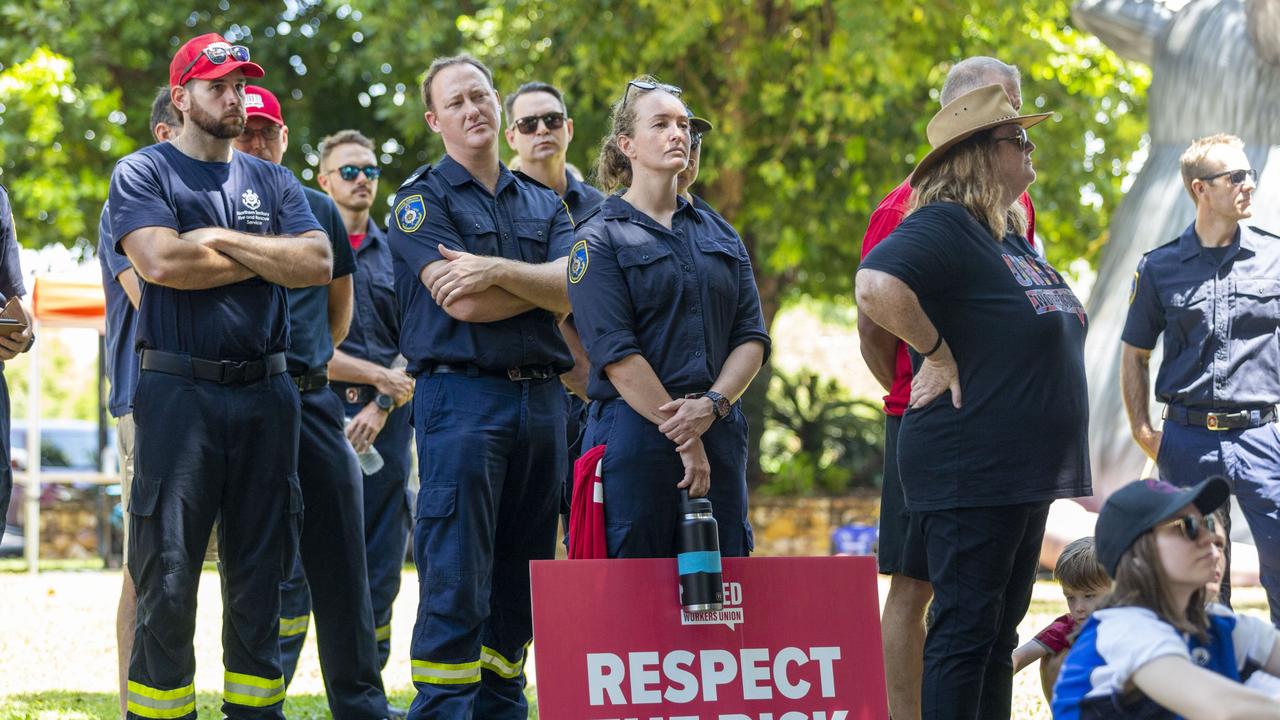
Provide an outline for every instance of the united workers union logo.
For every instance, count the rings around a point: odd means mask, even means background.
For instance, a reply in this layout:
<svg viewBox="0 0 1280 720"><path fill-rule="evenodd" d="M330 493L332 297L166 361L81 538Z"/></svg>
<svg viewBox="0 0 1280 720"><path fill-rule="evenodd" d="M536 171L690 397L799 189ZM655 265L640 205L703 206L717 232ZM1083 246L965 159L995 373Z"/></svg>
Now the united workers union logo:
<svg viewBox="0 0 1280 720"><path fill-rule="evenodd" d="M571 283L576 284L582 280L587 270L589 261L587 247L587 242L584 240L579 240L571 249L568 268L569 272L569 279Z"/></svg>
<svg viewBox="0 0 1280 720"><path fill-rule="evenodd" d="M744 622L743 595L741 584L736 582L724 582L723 587L723 609L716 611L696 612L692 613L680 610L681 626L696 625L724 625L732 630Z"/></svg>
<svg viewBox="0 0 1280 720"><path fill-rule="evenodd" d="M417 230L425 219L425 203L421 194L415 194L405 198L398 203L395 210L397 224L403 232L411 233Z"/></svg>
<svg viewBox="0 0 1280 720"><path fill-rule="evenodd" d="M242 195L242 204L250 210L256 210L260 207L261 203L259 196L251 189L247 189Z"/></svg>

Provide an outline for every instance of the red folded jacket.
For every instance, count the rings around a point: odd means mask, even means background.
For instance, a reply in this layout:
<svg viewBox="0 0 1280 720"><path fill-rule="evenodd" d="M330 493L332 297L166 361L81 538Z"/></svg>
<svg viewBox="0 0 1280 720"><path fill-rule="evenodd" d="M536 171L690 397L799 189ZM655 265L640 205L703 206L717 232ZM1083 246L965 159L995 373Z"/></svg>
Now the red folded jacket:
<svg viewBox="0 0 1280 720"><path fill-rule="evenodd" d="M603 461L606 445L598 445L584 452L574 464L574 482L569 521L569 546L568 553L570 559L607 559L602 474Z"/></svg>

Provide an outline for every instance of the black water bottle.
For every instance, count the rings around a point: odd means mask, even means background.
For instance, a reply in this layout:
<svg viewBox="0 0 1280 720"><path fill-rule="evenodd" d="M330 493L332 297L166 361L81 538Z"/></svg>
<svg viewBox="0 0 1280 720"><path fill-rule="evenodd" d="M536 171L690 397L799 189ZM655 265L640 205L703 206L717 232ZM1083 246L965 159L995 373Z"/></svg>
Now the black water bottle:
<svg viewBox="0 0 1280 720"><path fill-rule="evenodd" d="M717 523L712 514L712 503L706 498L690 499L687 491L682 488L677 553L680 583L680 600L682 608L688 613L718 611L723 608L723 587Z"/></svg>

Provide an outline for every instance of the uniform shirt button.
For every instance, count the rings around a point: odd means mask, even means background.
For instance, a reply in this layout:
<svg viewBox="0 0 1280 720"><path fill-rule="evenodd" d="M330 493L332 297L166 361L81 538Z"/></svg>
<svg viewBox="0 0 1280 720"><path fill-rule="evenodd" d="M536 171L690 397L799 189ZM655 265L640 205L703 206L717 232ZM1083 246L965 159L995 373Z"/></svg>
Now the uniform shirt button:
<svg viewBox="0 0 1280 720"><path fill-rule="evenodd" d="M642 260L646 260L649 259L649 255L645 254L643 255L642 256Z"/></svg>
<svg viewBox="0 0 1280 720"><path fill-rule="evenodd" d="M691 266L687 264L686 264L682 266L682 269L686 272L690 272L691 270Z"/></svg>
<svg viewBox="0 0 1280 720"><path fill-rule="evenodd" d="M475 223L475 229L480 229L480 225L479 223Z"/></svg>
<svg viewBox="0 0 1280 720"><path fill-rule="evenodd" d="M702 357L703 354L702 351L696 351L695 354L696 357Z"/></svg>

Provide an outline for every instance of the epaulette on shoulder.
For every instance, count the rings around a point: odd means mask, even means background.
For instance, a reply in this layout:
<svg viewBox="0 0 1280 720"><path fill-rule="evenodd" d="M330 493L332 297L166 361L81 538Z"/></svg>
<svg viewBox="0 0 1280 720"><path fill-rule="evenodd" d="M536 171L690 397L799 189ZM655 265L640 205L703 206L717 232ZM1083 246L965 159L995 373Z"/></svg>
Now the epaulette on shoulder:
<svg viewBox="0 0 1280 720"><path fill-rule="evenodd" d="M513 170L512 174L521 181L529 183L538 188L549 190L554 192L554 190L532 177L519 170Z"/></svg>
<svg viewBox="0 0 1280 720"><path fill-rule="evenodd" d="M1246 226L1251 230L1256 233L1274 238L1280 238L1280 236L1272 232L1258 227L1253 225Z"/></svg>
<svg viewBox="0 0 1280 720"><path fill-rule="evenodd" d="M414 183L432 170L432 165L429 163L421 166L408 176L406 180L401 183L400 189L406 188Z"/></svg>
<svg viewBox="0 0 1280 720"><path fill-rule="evenodd" d="M599 215L603 207L603 203L596 205L596 206L579 218L574 218L574 227L577 228L581 227L593 218Z"/></svg>
<svg viewBox="0 0 1280 720"><path fill-rule="evenodd" d="M1164 248L1176 245L1180 240L1180 236L1155 247L1143 253L1144 257Z"/></svg>

